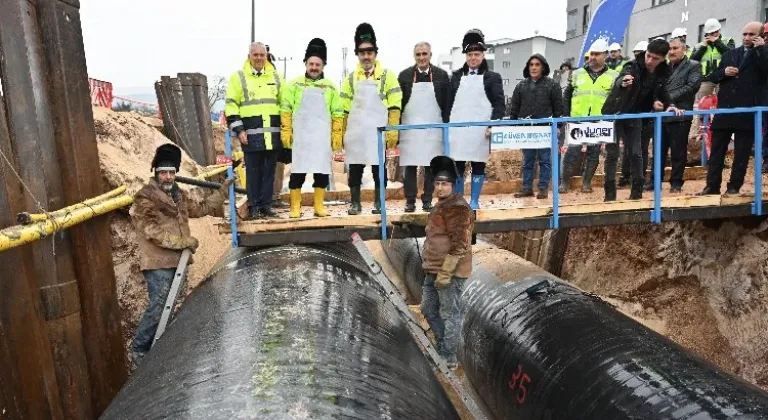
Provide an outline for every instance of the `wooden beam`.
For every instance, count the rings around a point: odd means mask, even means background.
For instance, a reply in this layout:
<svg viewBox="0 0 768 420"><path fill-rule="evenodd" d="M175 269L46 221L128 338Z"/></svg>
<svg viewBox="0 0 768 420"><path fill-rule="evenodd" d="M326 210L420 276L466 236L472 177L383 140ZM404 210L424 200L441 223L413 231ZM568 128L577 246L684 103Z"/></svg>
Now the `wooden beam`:
<svg viewBox="0 0 768 420"><path fill-rule="evenodd" d="M61 0L38 0L38 14L44 51L47 61L52 93L50 100L55 129L56 151L60 164L65 204L71 205L103 193L102 183L82 35L79 8ZM70 229L82 320L83 341L91 385L91 402L94 415L99 416L119 391L127 378L127 368L120 309L118 301L112 256L109 217L104 215Z"/></svg>
<svg viewBox="0 0 768 420"><path fill-rule="evenodd" d="M47 67L39 30L38 1L20 0L4 1L0 15L0 48L5 58L2 62L3 87L12 147L17 156L17 171L26 185L23 203L25 210L38 211L39 205L49 211L66 206L62 184L60 163L57 156L50 102L52 96L62 94L52 90L48 80L50 73L59 69ZM33 254L35 265L33 274L36 278L49 340L64 417L68 419L89 419L94 417L91 407L90 381L84 348L78 284L72 261L70 232L65 230L52 237L28 245Z"/></svg>

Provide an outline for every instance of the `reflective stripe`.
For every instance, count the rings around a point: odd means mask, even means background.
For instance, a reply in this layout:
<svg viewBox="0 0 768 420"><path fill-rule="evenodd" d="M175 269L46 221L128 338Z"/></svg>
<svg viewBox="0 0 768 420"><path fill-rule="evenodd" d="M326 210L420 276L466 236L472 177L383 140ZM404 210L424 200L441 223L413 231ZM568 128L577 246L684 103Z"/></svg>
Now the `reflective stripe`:
<svg viewBox="0 0 768 420"><path fill-rule="evenodd" d="M607 98L609 94L610 93L605 91L599 90L578 90L573 93L572 97L587 96L591 95L603 97Z"/></svg>
<svg viewBox="0 0 768 420"><path fill-rule="evenodd" d="M401 92L401 88L400 87L396 87L396 88L389 89L387 92L387 95L390 95L396 93Z"/></svg>
<svg viewBox="0 0 768 420"><path fill-rule="evenodd" d="M351 72L349 76L350 90L351 94L354 95L354 72ZM350 96L346 98L348 99L352 99L352 97Z"/></svg>
<svg viewBox="0 0 768 420"><path fill-rule="evenodd" d="M278 103L277 99L271 98L266 98L262 99L248 100L242 103L241 106L255 105L266 104L276 104Z"/></svg>
<svg viewBox="0 0 768 420"><path fill-rule="evenodd" d="M238 72L240 79L242 88L243 96L245 100L246 103L250 97L247 85L245 74L243 70L239 70Z"/></svg>
<svg viewBox="0 0 768 420"><path fill-rule="evenodd" d="M239 127L243 125L243 122L241 120L237 120L230 125L230 129L235 129L233 128Z"/></svg>
<svg viewBox="0 0 768 420"><path fill-rule="evenodd" d="M232 104L239 105L239 104L236 100L228 98L225 100L225 104Z"/></svg>
<svg viewBox="0 0 768 420"><path fill-rule="evenodd" d="M345 92L341 92L340 95L341 98L346 99L350 99L351 101L352 97L350 95Z"/></svg>
<svg viewBox="0 0 768 420"><path fill-rule="evenodd" d="M280 133L281 130L280 127L260 127L262 128L249 129L245 130L248 135L252 135L268 133Z"/></svg>

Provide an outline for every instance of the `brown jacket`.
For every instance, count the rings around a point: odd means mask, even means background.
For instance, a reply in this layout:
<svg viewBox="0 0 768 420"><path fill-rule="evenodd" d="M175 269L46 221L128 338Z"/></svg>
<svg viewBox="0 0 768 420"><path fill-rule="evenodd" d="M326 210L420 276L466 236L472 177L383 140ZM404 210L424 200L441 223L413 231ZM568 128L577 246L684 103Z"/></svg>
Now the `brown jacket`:
<svg viewBox="0 0 768 420"><path fill-rule="evenodd" d="M147 270L177 268L183 248L184 239L190 238L189 218L201 217L219 212L224 201L226 190L222 189L212 194L201 204L197 205L188 198L187 193L182 190L178 190L179 198L178 203L167 193L162 190L153 177L135 196L135 200L130 212L134 226L137 232L140 255L140 270Z"/></svg>
<svg viewBox="0 0 768 420"><path fill-rule="evenodd" d="M474 226L474 214L468 204L460 194L454 194L448 198L438 202L428 218L426 229L426 240L423 247L423 269L428 273L435 274L439 272L444 260L447 255L453 255L461 258L454 274L455 277L467 278L471 275L472 263L471 238Z"/></svg>

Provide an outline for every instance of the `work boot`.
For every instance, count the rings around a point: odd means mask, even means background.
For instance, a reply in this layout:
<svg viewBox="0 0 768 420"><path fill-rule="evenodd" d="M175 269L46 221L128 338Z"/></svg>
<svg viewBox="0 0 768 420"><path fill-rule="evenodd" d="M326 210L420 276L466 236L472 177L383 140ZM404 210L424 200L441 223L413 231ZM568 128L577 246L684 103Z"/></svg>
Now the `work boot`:
<svg viewBox="0 0 768 420"><path fill-rule="evenodd" d="M727 187L726 195L729 196L735 196L739 195L739 190L735 189L736 188L729 187L728 189Z"/></svg>
<svg viewBox="0 0 768 420"><path fill-rule="evenodd" d="M616 186L615 181L612 182L606 181L604 186L605 196L605 197L604 201L607 202L616 201L617 197L616 190Z"/></svg>
<svg viewBox="0 0 768 420"><path fill-rule="evenodd" d="M621 177L618 182L617 186L620 188L623 188L628 187L631 185L631 181L629 178Z"/></svg>
<svg viewBox="0 0 768 420"><path fill-rule="evenodd" d="M644 184L643 189L645 191L654 191L654 183L652 182L648 182Z"/></svg>
<svg viewBox="0 0 768 420"><path fill-rule="evenodd" d="M471 194L470 207L474 210L479 209L479 199L485 179L485 175L473 175L471 185Z"/></svg>
<svg viewBox="0 0 768 420"><path fill-rule="evenodd" d="M532 189L523 189L519 192L514 194L515 199L516 198L533 197L534 195Z"/></svg>
<svg viewBox="0 0 768 420"><path fill-rule="evenodd" d="M288 207L288 205L282 198L278 197L272 201L272 208L284 208Z"/></svg>
<svg viewBox="0 0 768 420"><path fill-rule="evenodd" d="M701 196L710 195L720 195L720 191L719 190L715 190L707 186L699 193L697 195Z"/></svg>
<svg viewBox="0 0 768 420"><path fill-rule="evenodd" d="M588 160L585 164L584 177L583 175L581 191L584 193L592 193L593 191L591 184L594 175L596 171L597 167L599 163L598 161L592 162Z"/></svg>
<svg viewBox="0 0 768 420"><path fill-rule="evenodd" d="M537 195L536 196L537 199L546 199L548 196L548 190L546 189L539 189L539 191Z"/></svg>
<svg viewBox="0 0 768 420"><path fill-rule="evenodd" d="M355 187L350 187L350 191L351 201L350 207L347 212L350 215L359 215L362 211L360 198L361 196L361 189L360 185Z"/></svg>
<svg viewBox="0 0 768 420"><path fill-rule="evenodd" d="M381 207L380 192L380 188L375 188L374 207L372 211L372 214L381 214Z"/></svg>
<svg viewBox="0 0 768 420"><path fill-rule="evenodd" d="M455 181L454 191L460 195L463 196L464 194L465 180L464 176L458 176L456 182Z"/></svg>
<svg viewBox="0 0 768 420"><path fill-rule="evenodd" d="M642 199L643 187L643 181L641 178L640 180L632 182L632 186L631 191L629 198L631 200L637 200Z"/></svg>
<svg viewBox="0 0 768 420"><path fill-rule="evenodd" d="M426 212L430 212L433 208L431 197L428 201L423 199L422 204L422 210Z"/></svg>
<svg viewBox="0 0 768 420"><path fill-rule="evenodd" d="M290 209L289 218L295 219L301 217L301 189L290 189Z"/></svg>
<svg viewBox="0 0 768 420"><path fill-rule="evenodd" d="M411 213L415 212L416 208L415 202L415 198L408 198L405 205L404 210L405 213Z"/></svg>
<svg viewBox="0 0 768 420"><path fill-rule="evenodd" d="M316 187L314 190L314 213L316 217L325 217L329 216L324 207L324 203L325 189Z"/></svg>
<svg viewBox="0 0 768 420"><path fill-rule="evenodd" d="M263 207L259 209L259 211L261 216L267 218L274 218L279 217L277 213L273 211L271 207Z"/></svg>
<svg viewBox="0 0 768 420"><path fill-rule="evenodd" d="M258 208L256 207L252 207L250 208L249 209L249 215L247 219L248 220L257 220L257 219L261 218L261 214Z"/></svg>

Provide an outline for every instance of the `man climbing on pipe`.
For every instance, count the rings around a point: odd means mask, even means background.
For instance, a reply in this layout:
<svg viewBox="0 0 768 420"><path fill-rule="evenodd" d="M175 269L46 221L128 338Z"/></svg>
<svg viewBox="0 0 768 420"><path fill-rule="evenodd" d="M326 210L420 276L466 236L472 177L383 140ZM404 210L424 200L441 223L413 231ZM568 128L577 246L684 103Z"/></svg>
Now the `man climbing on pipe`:
<svg viewBox="0 0 768 420"><path fill-rule="evenodd" d="M324 69L327 59L327 49L324 40L316 38L308 43L304 59L306 70L305 75L291 81L286 86L281 99L281 138L285 148L293 150L293 159L289 184L290 194L290 218L301 218L301 188L307 173L312 173L314 178L314 214L318 217L328 216L324 206L324 194L330 180L332 151L340 151L342 146L342 129L344 112L341 98L334 82L324 77Z"/></svg>
<svg viewBox="0 0 768 420"><path fill-rule="evenodd" d="M174 179L181 166L181 150L174 144L164 144L157 148L152 164L154 175L148 182L135 196L135 200L130 212L137 234L140 256L140 269L147 284L149 304L142 316L134 339L131 344L131 356L132 370L136 367L150 348L183 250L188 249L194 252L199 245L197 240L191 236L188 219L220 213L233 179L227 179L223 184L221 189L217 190L199 205L189 199L186 193L180 189Z"/></svg>
<svg viewBox="0 0 768 420"><path fill-rule="evenodd" d="M426 238L423 248L423 266L426 276L423 285L421 309L434 334L438 353L443 356L450 367L455 368L457 364L457 351L461 320L460 315L460 298L466 279L471 275L472 259L471 241L474 224L474 213L461 194L454 192L454 185L459 176L459 172L453 159L446 156L437 156L431 160L430 169L434 177L435 191L438 201L428 218L426 229Z"/></svg>

